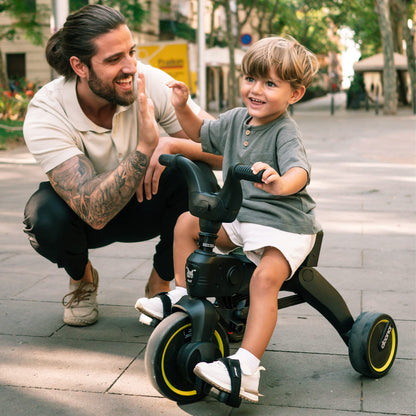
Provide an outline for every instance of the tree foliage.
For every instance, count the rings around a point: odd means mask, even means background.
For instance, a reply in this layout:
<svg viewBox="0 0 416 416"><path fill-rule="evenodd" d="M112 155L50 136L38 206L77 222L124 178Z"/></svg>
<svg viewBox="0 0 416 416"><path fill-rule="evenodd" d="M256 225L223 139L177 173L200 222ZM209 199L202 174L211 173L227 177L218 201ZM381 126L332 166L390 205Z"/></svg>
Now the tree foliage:
<svg viewBox="0 0 416 416"><path fill-rule="evenodd" d="M377 15L374 9L374 0L350 0L347 2L336 0L329 0L328 3L330 6L330 17L337 27L349 27L353 32L353 40L360 45L360 50L363 58L370 56L381 51L381 43L380 30Z"/></svg>
<svg viewBox="0 0 416 416"><path fill-rule="evenodd" d="M121 13L125 16L129 26L132 30L136 31L140 31L141 26L145 19L148 15L148 10L144 6L146 3L150 8L150 2L145 2L138 0L101 0L96 3L105 5L119 9Z"/></svg>
<svg viewBox="0 0 416 416"><path fill-rule="evenodd" d="M44 42L43 27L43 23L47 20L49 8L44 5L36 5L35 0L0 0L0 14L7 13L10 19L10 24L0 26L0 42L4 39L8 40L12 40L22 35L29 39L34 45L40 45ZM7 86L7 78L3 62L1 48L0 51L0 86Z"/></svg>
<svg viewBox="0 0 416 416"><path fill-rule="evenodd" d="M238 16L239 22L238 26L240 30L245 23L249 23L253 31L260 38L265 36L286 34L292 36L307 47L317 53L325 54L331 51L337 51L337 46L328 36L328 29L331 25L330 16L328 12L327 2L323 0L238 0L237 2L239 11Z"/></svg>
<svg viewBox="0 0 416 416"><path fill-rule="evenodd" d="M47 22L49 8L45 5L36 5L35 0L0 0L0 13L7 13L11 19L10 24L6 25L0 26L0 40L4 39L11 40L22 34L31 41L34 45L41 45L44 40L43 29L45 21Z"/></svg>

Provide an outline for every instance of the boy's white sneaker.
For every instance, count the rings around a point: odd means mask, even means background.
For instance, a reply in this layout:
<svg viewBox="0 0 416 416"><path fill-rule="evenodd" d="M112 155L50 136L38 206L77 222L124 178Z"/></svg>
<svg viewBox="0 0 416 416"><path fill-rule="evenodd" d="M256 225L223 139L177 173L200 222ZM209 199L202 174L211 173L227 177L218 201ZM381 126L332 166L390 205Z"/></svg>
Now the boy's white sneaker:
<svg viewBox="0 0 416 416"><path fill-rule="evenodd" d="M200 378L204 381L220 390L231 393L231 378L228 370L225 364L221 361L215 361L211 363L201 362L196 365L193 371ZM265 369L261 366L252 374L245 374L241 371L241 383L239 397L251 402L257 403L260 395L258 391L260 376L260 371Z"/></svg>
<svg viewBox="0 0 416 416"><path fill-rule="evenodd" d="M172 305L178 302L186 294L186 290L181 290L175 289L168 292L163 292L158 294L151 298L144 297L138 299L135 305L135 309L150 317L160 320L171 314L172 309Z"/></svg>

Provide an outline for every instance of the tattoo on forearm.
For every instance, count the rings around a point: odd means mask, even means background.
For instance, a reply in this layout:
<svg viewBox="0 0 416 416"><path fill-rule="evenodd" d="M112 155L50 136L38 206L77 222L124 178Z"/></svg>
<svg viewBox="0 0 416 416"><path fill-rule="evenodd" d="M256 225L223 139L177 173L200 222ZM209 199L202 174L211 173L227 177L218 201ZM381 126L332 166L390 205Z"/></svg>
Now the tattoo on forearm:
<svg viewBox="0 0 416 416"><path fill-rule="evenodd" d="M122 161L117 168L110 172L97 175L91 163L84 155L74 157L63 163L48 173L51 184L57 193L63 198L73 211L94 228L101 228L111 220L124 207L134 194L145 174L149 161L149 157L139 152L135 151Z"/></svg>

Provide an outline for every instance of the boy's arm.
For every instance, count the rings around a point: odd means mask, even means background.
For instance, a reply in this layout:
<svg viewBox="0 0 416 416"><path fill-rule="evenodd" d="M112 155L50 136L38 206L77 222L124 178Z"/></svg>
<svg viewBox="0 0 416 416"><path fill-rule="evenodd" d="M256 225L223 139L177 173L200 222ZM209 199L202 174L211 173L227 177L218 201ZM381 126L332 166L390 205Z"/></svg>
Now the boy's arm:
<svg viewBox="0 0 416 416"><path fill-rule="evenodd" d="M252 165L252 173L256 174L262 170L264 170L262 177L262 183L254 183L254 186L274 195L278 195L285 196L295 194L305 187L307 183L307 174L306 170L300 167L293 167L281 176L277 172L277 171L267 164L262 162L257 162Z"/></svg>
<svg viewBox="0 0 416 416"><path fill-rule="evenodd" d="M200 143L200 131L203 121L199 116L195 114L187 104L189 93L187 86L183 82L175 81L171 81L166 85L172 89L172 104L175 109L176 115L179 122L186 135L194 141Z"/></svg>

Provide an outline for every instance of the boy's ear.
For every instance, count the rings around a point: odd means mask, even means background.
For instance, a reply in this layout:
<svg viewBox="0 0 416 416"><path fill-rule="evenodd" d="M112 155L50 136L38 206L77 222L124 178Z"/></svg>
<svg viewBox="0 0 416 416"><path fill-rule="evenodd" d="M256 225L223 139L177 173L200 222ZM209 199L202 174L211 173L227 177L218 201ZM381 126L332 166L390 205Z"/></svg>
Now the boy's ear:
<svg viewBox="0 0 416 416"><path fill-rule="evenodd" d="M81 78L83 78L87 77L88 73L88 68L86 64L82 62L79 58L75 56L71 56L69 60L70 63L72 68L77 75Z"/></svg>
<svg viewBox="0 0 416 416"><path fill-rule="evenodd" d="M289 100L289 104L293 104L299 101L304 95L306 90L305 86L301 85L298 89L294 90L292 90L291 96Z"/></svg>

